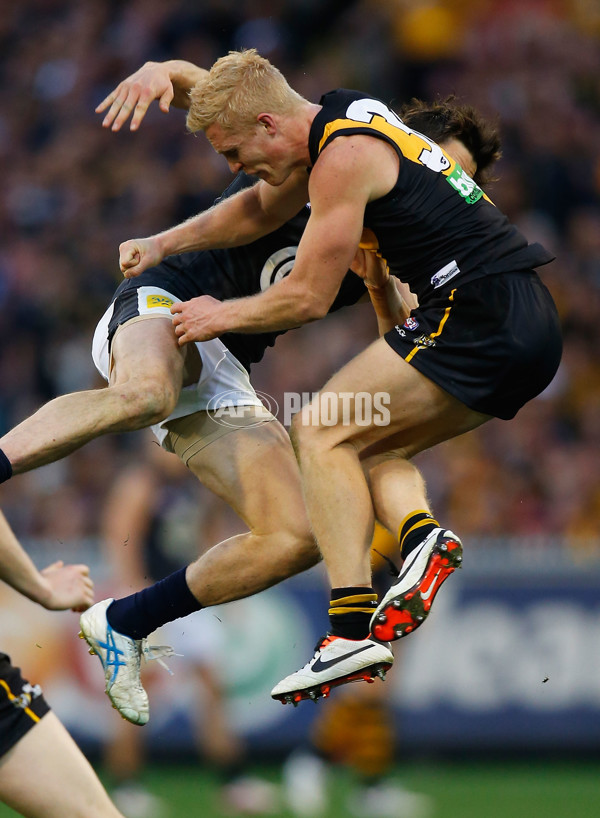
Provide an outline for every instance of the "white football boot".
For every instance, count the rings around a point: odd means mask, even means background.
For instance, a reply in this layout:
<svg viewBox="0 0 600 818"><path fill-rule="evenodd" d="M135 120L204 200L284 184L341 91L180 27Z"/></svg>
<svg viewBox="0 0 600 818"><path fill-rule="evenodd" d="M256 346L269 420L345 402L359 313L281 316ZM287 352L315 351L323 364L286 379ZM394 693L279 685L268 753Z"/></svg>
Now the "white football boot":
<svg viewBox="0 0 600 818"><path fill-rule="evenodd" d="M173 649L167 646L157 646L149 645L146 639L137 640L117 632L108 623L106 615L107 608L114 600L110 598L98 602L80 616L80 638L85 639L90 647L90 653L98 655L104 669L105 681L105 690L114 707L126 721L142 726L149 721L149 703L147 694L141 683L140 673L142 655L147 661L156 659L167 671L171 672L161 658L175 654Z"/></svg>
<svg viewBox="0 0 600 818"><path fill-rule="evenodd" d="M319 695L327 697L333 687L353 681L364 680L370 682L378 675L383 681L386 672L393 664L394 658L389 646L369 637L362 640L352 640L328 634L317 645L314 657L300 670L288 676L273 688L271 696L285 704L290 702L296 706L302 699L311 699L315 702Z"/></svg>
<svg viewBox="0 0 600 818"><path fill-rule="evenodd" d="M412 632L424 622L429 613L434 599L443 582L457 568L462 566L462 542L452 531L435 528L418 547L408 554L396 583L391 586L381 601L371 619L370 625L373 636L382 641L394 641Z"/></svg>

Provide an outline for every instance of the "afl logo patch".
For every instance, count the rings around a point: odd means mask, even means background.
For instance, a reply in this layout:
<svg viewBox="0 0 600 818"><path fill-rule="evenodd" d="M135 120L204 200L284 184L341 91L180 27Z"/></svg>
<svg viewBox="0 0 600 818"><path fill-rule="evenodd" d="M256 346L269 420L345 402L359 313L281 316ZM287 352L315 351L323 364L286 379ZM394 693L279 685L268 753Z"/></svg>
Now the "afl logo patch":
<svg viewBox="0 0 600 818"><path fill-rule="evenodd" d="M419 325L419 322L414 319L415 318L409 316L405 321L403 326L407 329L413 331L417 329Z"/></svg>
<svg viewBox="0 0 600 818"><path fill-rule="evenodd" d="M296 256L297 250L297 246L288 246L273 253L267 260L263 266L260 276L260 285L261 291L264 291L291 272Z"/></svg>

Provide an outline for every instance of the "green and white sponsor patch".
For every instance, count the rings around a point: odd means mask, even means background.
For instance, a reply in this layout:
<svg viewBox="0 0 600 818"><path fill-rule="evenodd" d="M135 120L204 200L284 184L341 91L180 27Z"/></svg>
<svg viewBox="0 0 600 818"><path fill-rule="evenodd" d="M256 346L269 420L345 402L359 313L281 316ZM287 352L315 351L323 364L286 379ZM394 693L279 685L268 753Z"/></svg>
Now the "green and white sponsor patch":
<svg viewBox="0 0 600 818"><path fill-rule="evenodd" d="M464 171L461 167L457 164L449 175L445 176L447 180L454 188L465 200L468 204L472 204L478 201L483 195L483 191Z"/></svg>

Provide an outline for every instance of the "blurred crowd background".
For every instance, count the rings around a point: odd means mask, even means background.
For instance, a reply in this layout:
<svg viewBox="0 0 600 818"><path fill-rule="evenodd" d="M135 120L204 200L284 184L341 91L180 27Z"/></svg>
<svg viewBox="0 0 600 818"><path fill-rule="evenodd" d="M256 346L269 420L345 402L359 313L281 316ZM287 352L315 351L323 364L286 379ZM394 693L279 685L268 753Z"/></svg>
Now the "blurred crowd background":
<svg viewBox="0 0 600 818"><path fill-rule="evenodd" d="M600 557L600 11L598 0L143 0L25 0L19 4L3 2L0 17L0 379L0 435L58 394L103 386L90 357L92 333L121 278L117 263L119 242L161 230L209 206L232 179L226 164L203 138L186 133L183 112L150 110L138 133L106 131L94 109L115 86L147 60L186 59L206 67L230 49L254 47L280 67L294 87L312 102L335 87L357 88L397 106L415 96L431 100L453 94L499 124L504 148L489 195L532 241L542 241L558 258L540 272L557 301L564 329L564 359L554 383L511 422L498 421L419 456L436 516L459 533L473 553L496 553L495 544L513 543L522 563L531 554L534 572L551 551L573 565ZM462 608L448 591L445 604L462 623L460 662L446 645L455 644L455 632L446 635L444 616L411 646L415 685L406 694L416 713L412 735L421 736L423 684L435 707L439 697L465 694L459 724L469 726L470 696L497 694L488 704L496 725L504 723L505 707L517 703L515 723L521 725L522 706L540 707L542 728L552 707L597 705L596 668L570 677L593 651L582 641L579 659L548 657L549 647L574 646L580 633L592 633L595 590L586 597L577 583L565 607L538 616L533 593L493 608L493 626L486 630L485 608ZM103 532L115 511L107 500L110 487L132 466L152 465L147 433L101 438L62 461L2 485L0 507L42 565L60 557L110 564L102 545ZM334 371L376 337L370 305L361 305L281 337L252 372L253 382L270 403L283 409L285 392L316 392ZM0 607L4 650L15 651L30 674L59 678L63 686L50 686L53 705L81 728L86 718L96 730L110 731L97 667L78 664L71 614L55 651L37 649L55 644L30 604L9 598ZM172 541L186 540L181 563L241 527L230 511L195 485L182 490L189 514L172 502ZM307 609L276 591L255 600L260 617L233 608L232 641L245 620L258 633L281 619L279 653L289 641L284 612L293 617L296 631L287 662L297 661ZM263 660L265 678L251 705L268 727L268 688L278 674ZM155 725L174 697L166 682L163 699L154 691ZM401 701L400 677L385 684L396 704ZM74 691L89 675L92 694L80 700ZM567 709L564 722L557 722L558 743L573 720ZM575 623L562 642L553 629ZM115 581L104 589L111 594L127 591ZM19 639L27 621L36 638ZM444 686L465 666L461 684ZM493 665L501 682L480 672ZM515 660L505 658L507 649L524 650ZM537 684L549 672L554 686ZM495 666L494 639L501 641ZM99 581L110 583L109 568ZM441 724L435 708L431 723ZM247 633L237 646L251 643Z"/></svg>
<svg viewBox="0 0 600 818"><path fill-rule="evenodd" d="M182 57L207 67L226 50L254 46L283 70L292 85L312 101L335 86L357 87L395 105L415 96L431 99L453 93L500 123L504 153L489 195L531 239L543 242L558 258L541 272L560 308L565 338L564 360L554 383L511 422L494 421L466 437L421 456L436 515L468 540L509 535L534 544L563 541L583 555L596 548L600 521L600 103L600 8L596 0L173 0L94 0L30 0L19 4L3 3L0 18L0 300L3 315L0 327L0 431L6 431L48 399L68 391L102 387L89 355L93 329L121 278L117 264L119 242L166 228L209 205L230 180L228 168L203 138L186 134L184 113L151 110L138 133L106 131L94 109L116 84L146 61ZM63 540L95 536L107 486L124 465L143 455L140 435L106 437L57 464L3 485L0 503L20 536ZM369 309L361 308L286 335L253 371L256 386L279 402L284 391L316 391L339 366L373 339L376 330Z"/></svg>

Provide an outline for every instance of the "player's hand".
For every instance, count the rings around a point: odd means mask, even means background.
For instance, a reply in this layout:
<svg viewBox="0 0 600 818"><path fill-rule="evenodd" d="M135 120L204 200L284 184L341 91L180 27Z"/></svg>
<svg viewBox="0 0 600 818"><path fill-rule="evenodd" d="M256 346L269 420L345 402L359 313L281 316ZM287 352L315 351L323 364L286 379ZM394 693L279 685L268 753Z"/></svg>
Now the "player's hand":
<svg viewBox="0 0 600 818"><path fill-rule="evenodd" d="M157 240L151 237L148 238L128 240L119 246L119 263L121 271L126 279L136 277L145 270L156 265L162 261L163 256Z"/></svg>
<svg viewBox="0 0 600 818"><path fill-rule="evenodd" d="M215 338L224 331L220 326L218 320L223 306L221 302L210 296L204 295L185 302L178 302L172 305L170 310L173 315L173 324L180 346L193 341L205 341Z"/></svg>
<svg viewBox="0 0 600 818"><path fill-rule="evenodd" d="M174 88L170 77L168 68L164 63L146 62L141 68L121 82L95 109L98 114L109 108L102 122L103 127L118 131L131 115L130 131L137 130L146 113L149 106L154 100L159 100L159 109L167 114L174 96Z"/></svg>
<svg viewBox="0 0 600 818"><path fill-rule="evenodd" d="M383 259L376 255L373 251L359 248L351 265L351 270L357 274L362 279L368 288L383 288L389 279L389 270Z"/></svg>
<svg viewBox="0 0 600 818"><path fill-rule="evenodd" d="M39 601L47 610L63 610L70 609L80 612L85 610L94 602L94 585L89 575L89 567L82 564L74 564L64 565L63 561L58 561L45 568L40 572L43 578L46 592L45 597Z"/></svg>
<svg viewBox="0 0 600 818"><path fill-rule="evenodd" d="M406 305L408 310L411 311L417 309L419 305L419 302L417 297L410 289L407 284L401 281L397 278L393 279L396 289Z"/></svg>

